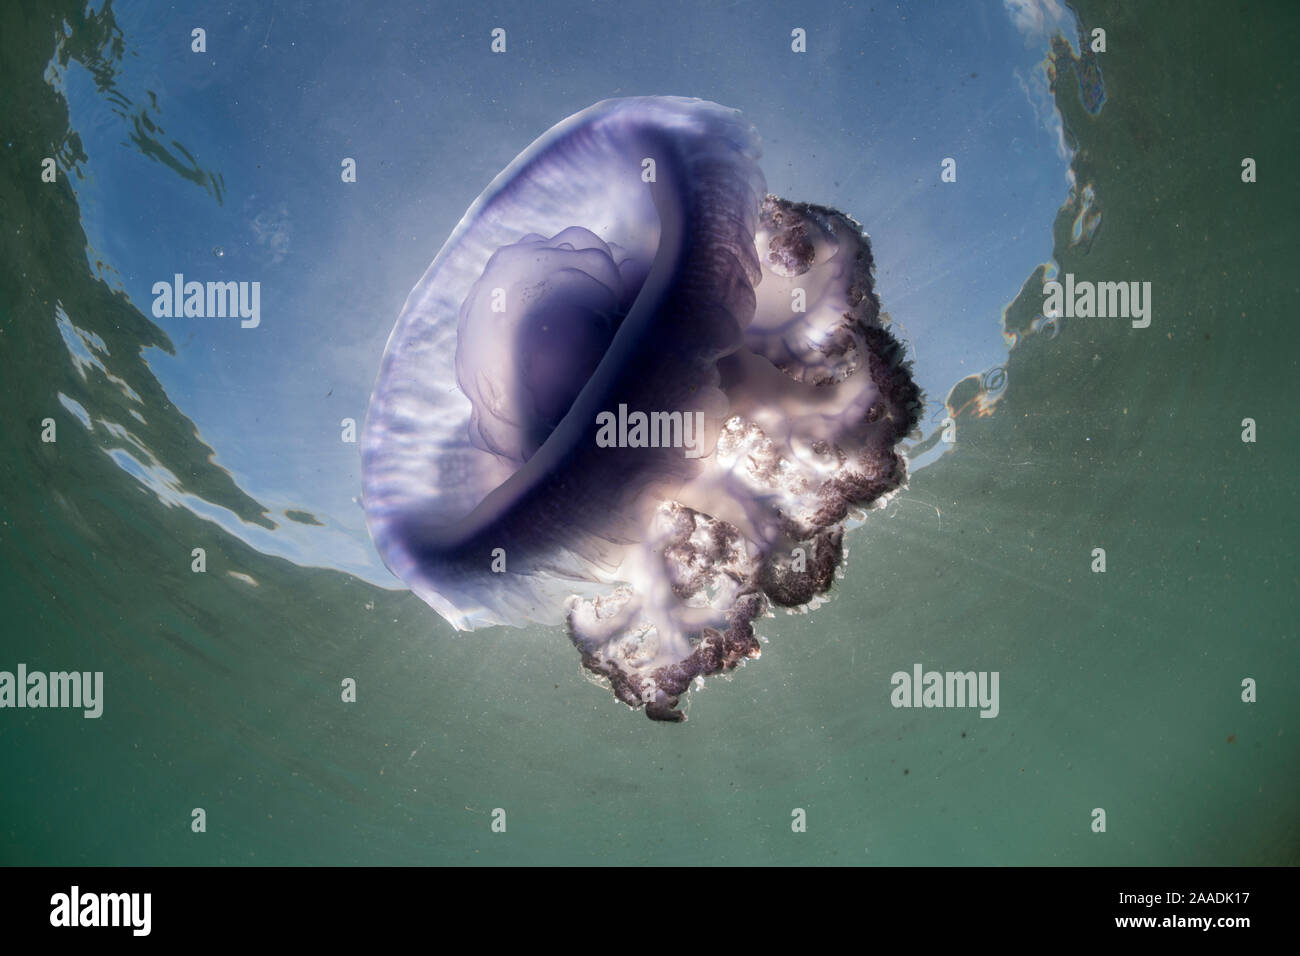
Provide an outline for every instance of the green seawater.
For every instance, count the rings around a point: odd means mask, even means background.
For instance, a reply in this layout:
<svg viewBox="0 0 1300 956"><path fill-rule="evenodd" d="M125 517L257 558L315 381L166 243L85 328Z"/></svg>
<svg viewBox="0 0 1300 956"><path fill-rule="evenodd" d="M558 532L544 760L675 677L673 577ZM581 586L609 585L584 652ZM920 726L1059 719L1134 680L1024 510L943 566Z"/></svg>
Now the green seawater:
<svg viewBox="0 0 1300 956"><path fill-rule="evenodd" d="M85 18L76 3L6 3L0 13L0 211L0 608L0 666L104 671L105 716L89 721L78 711L0 710L0 863L13 864L649 863L654 864L1295 864L1300 854L1300 656L1296 649L1299 432L1289 406L1297 376L1296 148L1300 8L1287 4L1080 3L1080 22L1107 28L1104 108L1085 110L1074 65L1062 58L1055 95L1074 149L1075 179L1094 185L1103 223L1090 242L1070 244L1076 205L1049 224L1059 266L1079 279L1151 281L1155 308L1149 329L1114 320L1072 320L1056 336L1024 335L1008 356L1006 389L991 416L961 415L958 445L849 537L850 559L833 601L809 614L765 621L763 658L695 693L687 724L656 726L585 683L561 628L456 633L414 596L260 554L183 507L166 507L101 451L106 435L80 427L55 397L62 392L95 411L127 400L77 371L54 318L56 302L101 339L146 407L148 445L190 491L254 520L258 513L137 356L145 346L169 347L167 335L93 270L73 188L39 183L41 157L78 151L65 100L43 77L62 21L89 61L112 45L111 15ZM891 708L890 674L912 666L1000 672L1000 715ZM1038 311L1042 275L1031 277L1005 321L1019 329ZM357 679L357 703L340 704L340 677ZM204 547L210 573L191 573L189 552ZM1241 182L1242 157L1257 159L1258 182ZM1258 702L1241 701L1243 678L1258 681ZM57 443L39 440L45 418L58 422ZM192 809L206 810L206 833L191 832ZM1243 418L1256 420L1257 442L1241 441ZM806 810L807 832L791 832L793 809ZM1106 833L1092 832L1093 808L1106 809ZM1096 547L1106 550L1106 573L1089 570ZM507 832L492 832L494 809L506 810Z"/></svg>

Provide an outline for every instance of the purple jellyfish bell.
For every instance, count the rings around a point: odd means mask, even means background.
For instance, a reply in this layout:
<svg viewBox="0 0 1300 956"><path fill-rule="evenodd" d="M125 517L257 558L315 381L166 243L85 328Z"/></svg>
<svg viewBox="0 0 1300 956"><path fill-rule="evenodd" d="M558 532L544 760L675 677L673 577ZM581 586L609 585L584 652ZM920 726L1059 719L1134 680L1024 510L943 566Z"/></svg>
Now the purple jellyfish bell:
<svg viewBox="0 0 1300 956"><path fill-rule="evenodd" d="M370 534L391 571L459 630L496 624L565 623L584 665L624 702L658 720L681 720L680 699L692 681L760 655L752 623L774 603L792 608L821 601L841 561L845 517L902 486L907 469L894 447L915 426L920 404L900 347L879 322L869 243L856 222L835 210L765 196L757 135L735 111L696 98L644 97L603 101L563 121L531 145L476 200L408 298L386 349L362 437L364 500Z"/></svg>

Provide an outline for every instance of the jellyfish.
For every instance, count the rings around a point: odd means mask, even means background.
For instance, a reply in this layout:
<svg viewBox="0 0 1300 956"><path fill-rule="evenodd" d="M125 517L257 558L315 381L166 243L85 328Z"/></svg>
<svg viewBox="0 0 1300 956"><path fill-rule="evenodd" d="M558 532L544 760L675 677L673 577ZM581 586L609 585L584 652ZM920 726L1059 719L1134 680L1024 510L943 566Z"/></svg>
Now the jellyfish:
<svg viewBox="0 0 1300 956"><path fill-rule="evenodd" d="M778 608L808 608L823 601L843 560L846 521L903 486L907 467L896 446L916 425L921 404L904 350L881 321L869 240L857 221L833 209L767 194L757 133L735 110L698 99L654 96L604 100L559 123L520 154L473 203L405 302L384 353L362 436L363 501L371 539L392 573L459 631L498 625L563 625L589 677L656 721L683 720L683 697L694 682L760 656L755 621Z"/></svg>

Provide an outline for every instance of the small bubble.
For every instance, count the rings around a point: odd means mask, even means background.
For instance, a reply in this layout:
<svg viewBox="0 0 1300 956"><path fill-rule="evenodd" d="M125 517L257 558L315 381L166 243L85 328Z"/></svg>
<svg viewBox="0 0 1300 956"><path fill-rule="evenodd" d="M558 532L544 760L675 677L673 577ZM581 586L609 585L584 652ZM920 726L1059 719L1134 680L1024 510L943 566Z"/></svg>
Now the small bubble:
<svg viewBox="0 0 1300 956"><path fill-rule="evenodd" d="M215 246L212 251L213 255L218 258L223 257L225 253L223 247L219 246Z"/></svg>
<svg viewBox="0 0 1300 956"><path fill-rule="evenodd" d="M1001 367L996 367L986 372L983 378L983 387L987 392L996 393L1002 391L1006 384L1007 376L1005 368Z"/></svg>

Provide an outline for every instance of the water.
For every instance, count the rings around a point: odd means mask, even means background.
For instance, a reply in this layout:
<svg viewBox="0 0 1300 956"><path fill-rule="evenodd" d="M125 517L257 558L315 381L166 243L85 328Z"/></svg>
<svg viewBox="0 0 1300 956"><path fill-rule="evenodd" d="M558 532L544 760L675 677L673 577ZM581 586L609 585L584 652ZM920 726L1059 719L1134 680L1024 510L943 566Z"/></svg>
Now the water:
<svg viewBox="0 0 1300 956"><path fill-rule="evenodd" d="M1049 31L992 3L918 11L880 5L607 8L509 6L495 13L325 9L315 17L247 4L175 14L51 3L4 11L3 247L0 532L3 668L104 671L104 716L89 721L73 710L0 710L0 859L9 863L1042 863L1055 864L1292 863L1296 862L1295 432L1285 411L1296 360L1289 311L1296 202L1284 165L1293 143L1297 14L1253 4L1231 17L1148 3L1136 11L1080 5L1079 21L1107 28L1108 51L1046 88ZM850 563L828 606L764 622L763 658L693 693L686 725L655 726L586 683L561 628L497 629L458 635L386 573L365 536L356 445L341 441L346 417L361 422L382 348L405 296L475 195L533 138L562 117L608 95L694 94L742 109L763 135L770 190L839 207L865 223L875 244L881 300L909 345L929 400L909 488L849 536ZM1081 279L1151 281L1152 323L1062 318L1040 334L1021 334L1041 312L1042 263ZM920 662L928 669L999 671L1000 714L890 707L890 675ZM197 280L261 282L261 320L154 318L152 284L179 273ZM949 389L972 374L991 388L957 387L957 444L939 442ZM792 27L808 30L809 53L788 52ZM507 54L487 52L495 25L507 28ZM1241 183L1241 157L1258 160L1259 182ZM957 183L939 182L942 158L957 158ZM1259 681L1258 703L1240 702L1243 678ZM43 157L56 158L57 183L40 182ZM344 677L357 680L357 703L339 700ZM1054 21L1078 49L1073 13ZM357 183L341 182L343 158L357 160ZM1240 441L1244 417L1257 420L1258 441ZM206 28L206 53L191 52L193 28ZM791 832L793 809L807 811L807 833ZM1107 833L1090 831L1096 807L1107 810Z"/></svg>

